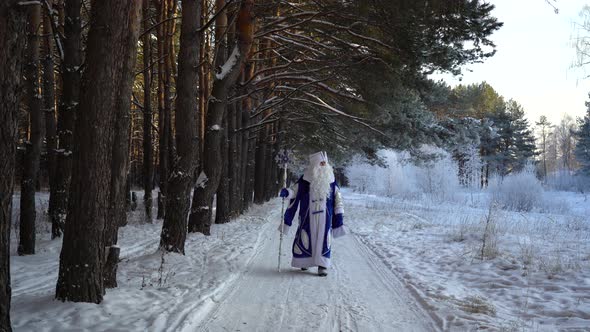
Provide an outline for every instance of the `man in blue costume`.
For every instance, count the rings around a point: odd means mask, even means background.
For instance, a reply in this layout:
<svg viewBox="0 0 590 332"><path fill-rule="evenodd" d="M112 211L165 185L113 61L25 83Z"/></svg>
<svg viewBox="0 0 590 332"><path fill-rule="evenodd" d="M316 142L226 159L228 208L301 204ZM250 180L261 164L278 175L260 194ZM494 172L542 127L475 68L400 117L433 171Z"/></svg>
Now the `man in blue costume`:
<svg viewBox="0 0 590 332"><path fill-rule="evenodd" d="M330 266L331 248L331 239L346 235L346 230L343 224L343 204L340 190L335 181L332 167L328 163L327 154L322 151L309 156L310 163L303 176L290 188L285 188L281 190L280 196L289 200L289 205L285 213L284 222L279 229L284 235L288 232L298 209L299 209L299 223L292 249L293 257L291 266L305 270L313 266L318 266L318 275L327 277L327 270Z"/></svg>

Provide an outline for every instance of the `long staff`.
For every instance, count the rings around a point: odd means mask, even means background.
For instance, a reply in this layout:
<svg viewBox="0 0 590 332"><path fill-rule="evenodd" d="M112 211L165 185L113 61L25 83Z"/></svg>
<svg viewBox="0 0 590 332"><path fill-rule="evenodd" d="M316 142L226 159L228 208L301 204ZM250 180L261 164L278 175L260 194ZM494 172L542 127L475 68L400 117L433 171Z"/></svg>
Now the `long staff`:
<svg viewBox="0 0 590 332"><path fill-rule="evenodd" d="M282 248L283 236L283 232L281 231L280 234L279 248L278 263L278 272L281 272L281 264ZM283 196L282 200L281 219L281 229L282 231L282 227L284 227L284 211L285 199ZM286 188L287 166L285 162L283 169L283 188Z"/></svg>
<svg viewBox="0 0 590 332"><path fill-rule="evenodd" d="M277 162L283 166L283 184L282 188L286 188L287 178L287 168L289 160L289 152L287 149L283 149L283 150L279 152L276 158ZM281 230L280 235L279 247L278 262L278 272L281 272L281 267L282 245L283 240L284 216L284 211L285 199L283 196L282 200L281 219L281 224L279 229Z"/></svg>

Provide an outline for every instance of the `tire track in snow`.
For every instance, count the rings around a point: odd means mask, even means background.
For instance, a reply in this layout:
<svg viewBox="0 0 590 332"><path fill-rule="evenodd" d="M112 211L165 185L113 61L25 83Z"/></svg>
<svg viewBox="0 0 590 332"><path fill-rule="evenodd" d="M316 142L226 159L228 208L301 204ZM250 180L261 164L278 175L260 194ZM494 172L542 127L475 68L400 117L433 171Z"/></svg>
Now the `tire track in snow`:
<svg viewBox="0 0 590 332"><path fill-rule="evenodd" d="M411 296L415 299L415 303L419 305L418 310L429 317L437 330L442 330L443 321L437 315L428 309L428 305L426 302L411 285L409 285L392 270L385 265L383 259L385 258L378 252L374 250L361 239L355 236L355 241L361 250L363 250L369 258L370 263L375 267L375 269L388 286L396 283L403 286Z"/></svg>
<svg viewBox="0 0 590 332"><path fill-rule="evenodd" d="M185 331L190 332L194 331L201 322L214 313L228 293L232 293L243 277L252 261L262 252L263 245L265 241L262 235L268 231L265 229L270 227L270 223L267 223L259 234L256 243L253 248L254 252L250 257L246 265L246 270L238 273L232 277L224 281L222 285L205 294L197 301L193 298L191 298L191 294L187 294L186 301L182 301L181 304L186 303L192 303L185 308L181 310L180 314L175 314L176 318L168 326L167 331ZM208 261L207 256L203 262ZM203 280L203 274L200 279Z"/></svg>

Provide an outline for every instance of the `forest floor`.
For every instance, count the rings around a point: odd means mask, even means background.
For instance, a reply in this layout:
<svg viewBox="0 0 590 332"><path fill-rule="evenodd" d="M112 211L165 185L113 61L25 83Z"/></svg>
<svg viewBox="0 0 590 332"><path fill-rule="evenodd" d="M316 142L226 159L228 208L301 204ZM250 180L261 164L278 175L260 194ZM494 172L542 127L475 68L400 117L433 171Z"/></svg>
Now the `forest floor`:
<svg viewBox="0 0 590 332"><path fill-rule="evenodd" d="M293 232L283 240L282 272L277 272L278 238L277 227L280 221L280 199L252 208L248 213L227 224L213 226L212 235L189 234L186 244L186 255L162 254L158 249L161 221L145 223L141 205L129 215L129 225L120 229L119 240L122 258L118 274L119 287L108 291L102 304L64 303L54 300L61 240L50 240L50 225L40 217L38 228L37 255L22 257L15 255L17 234L11 234L11 264L13 291L11 318L15 331L295 331L314 329L320 331L467 331L484 329L495 331L590 331L590 224L584 196L564 194L554 200L564 200L558 213L518 213L493 210L492 223L486 228L484 222L489 211L476 195L461 204L435 203L422 200L403 200L355 193L344 189L345 223L351 234L333 241L333 265L327 278L318 277L315 268L305 272L289 267ZM480 258L482 237L488 231L484 260ZM40 194L39 214L46 208L47 194Z"/></svg>

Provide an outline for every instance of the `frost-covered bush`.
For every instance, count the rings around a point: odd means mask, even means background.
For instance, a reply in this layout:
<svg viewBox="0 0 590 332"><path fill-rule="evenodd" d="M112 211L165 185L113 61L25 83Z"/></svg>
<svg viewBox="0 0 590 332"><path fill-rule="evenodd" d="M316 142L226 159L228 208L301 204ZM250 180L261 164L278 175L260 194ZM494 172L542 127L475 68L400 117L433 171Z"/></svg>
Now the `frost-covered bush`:
<svg viewBox="0 0 590 332"><path fill-rule="evenodd" d="M497 202L501 208L516 211L530 211L542 204L543 200L544 191L540 181L536 178L534 168L530 167L526 167L523 171L506 176L503 178L495 178L490 184L490 190L492 194L493 200Z"/></svg>
<svg viewBox="0 0 590 332"><path fill-rule="evenodd" d="M412 164L408 162L409 156L408 152L398 152L388 150L384 151L381 151L380 154L387 163L387 167L384 175L380 177L382 182L385 186L384 191L384 195L391 197L392 196L398 196L404 198L413 198L420 194L416 181L416 167Z"/></svg>
<svg viewBox="0 0 590 332"><path fill-rule="evenodd" d="M386 150L380 151L379 155L385 163L387 167L381 167L369 164L356 157L345 172L350 181L350 185L356 192L369 193L386 196L397 196L403 198L413 198L424 195L438 201L452 200L459 188L456 166L449 154L440 149L425 147L423 152L438 156L432 160L418 164L412 162L409 153Z"/></svg>
<svg viewBox="0 0 590 332"><path fill-rule="evenodd" d="M415 174L416 183L421 192L438 201L455 201L455 195L460 188L457 173L456 165L448 154L441 154L440 159L426 164L421 167L416 167Z"/></svg>
<svg viewBox="0 0 590 332"><path fill-rule="evenodd" d="M349 185L354 191L362 193L383 194L383 191L386 185L377 180L385 171L385 169L376 165L372 165L357 156L355 156L349 166L345 170L345 174L349 181Z"/></svg>
<svg viewBox="0 0 590 332"><path fill-rule="evenodd" d="M547 177L546 182L547 187L552 190L563 191L571 191L584 193L590 191L590 178L565 170L561 170L554 172L550 173Z"/></svg>

